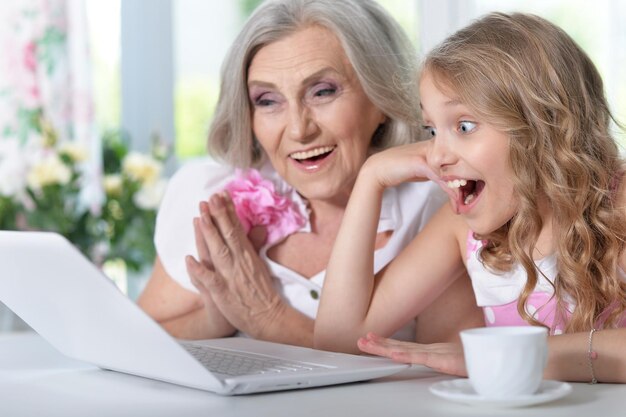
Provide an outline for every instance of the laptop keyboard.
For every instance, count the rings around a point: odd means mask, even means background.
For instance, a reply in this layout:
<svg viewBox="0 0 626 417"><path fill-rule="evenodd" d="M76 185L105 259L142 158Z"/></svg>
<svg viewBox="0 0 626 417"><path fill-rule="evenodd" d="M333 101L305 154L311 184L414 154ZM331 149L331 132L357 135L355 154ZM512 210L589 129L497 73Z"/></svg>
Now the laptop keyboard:
<svg viewBox="0 0 626 417"><path fill-rule="evenodd" d="M233 376L260 374L285 373L294 372L311 371L315 369L322 369L325 367L302 362L297 362L285 360L278 358L244 352L239 352L202 345L195 344L183 343L182 346L197 360L206 368L212 372Z"/></svg>

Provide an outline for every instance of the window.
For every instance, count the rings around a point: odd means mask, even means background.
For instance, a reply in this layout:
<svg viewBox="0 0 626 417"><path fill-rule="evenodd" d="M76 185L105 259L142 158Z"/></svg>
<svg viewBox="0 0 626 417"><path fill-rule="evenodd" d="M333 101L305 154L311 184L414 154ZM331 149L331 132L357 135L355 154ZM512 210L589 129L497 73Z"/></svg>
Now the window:
<svg viewBox="0 0 626 417"><path fill-rule="evenodd" d="M176 155L181 159L206 154L206 138L208 129L219 94L220 68L222 60L248 14L256 6L250 1L209 2L202 0L179 0L173 3L174 23L173 27L175 71L174 90L175 111Z"/></svg>
<svg viewBox="0 0 626 417"><path fill-rule="evenodd" d="M118 127L120 123L121 89L120 80L120 0L111 0L104 2L100 0L86 0L86 8L89 36L89 41L92 63L94 82L94 97L96 112L96 122L99 127L105 129Z"/></svg>
<svg viewBox="0 0 626 417"><path fill-rule="evenodd" d="M626 3L616 0L601 0L594 2L579 0L546 0L534 2L521 2L517 0L440 0L436 2L427 0L378 0L402 25L422 55L448 35L478 17L491 11L521 11L534 13L553 21L567 31L594 60L603 77L608 98L614 113L620 121L626 122L626 78L622 76L622 68L626 67L626 26ZM180 160L205 154L206 135L219 92L219 78L220 66L226 52L248 15L263 0L240 0L224 2L197 0L172 0L143 1L140 17L145 15L146 9L162 3L172 22L171 30L173 69L173 80L170 86L163 84L161 88L173 89L174 136L176 153ZM92 52L94 63L97 119L101 127L114 127L120 124L121 93L120 80L120 50L119 37L121 0L103 2L96 0L86 0L92 39ZM140 24L132 30L145 30ZM139 49L139 54L148 52Z"/></svg>

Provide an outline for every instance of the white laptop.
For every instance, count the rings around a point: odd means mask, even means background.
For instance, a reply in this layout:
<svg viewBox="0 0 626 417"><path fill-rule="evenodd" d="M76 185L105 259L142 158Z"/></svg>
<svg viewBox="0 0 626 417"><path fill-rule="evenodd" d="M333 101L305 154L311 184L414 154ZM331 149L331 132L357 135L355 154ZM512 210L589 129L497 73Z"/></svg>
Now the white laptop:
<svg viewBox="0 0 626 417"><path fill-rule="evenodd" d="M67 240L56 233L0 231L0 300L64 355L107 369L228 395L311 387L366 380L396 373L408 367L385 359L328 352L237 337L189 342L174 339L129 299Z"/></svg>

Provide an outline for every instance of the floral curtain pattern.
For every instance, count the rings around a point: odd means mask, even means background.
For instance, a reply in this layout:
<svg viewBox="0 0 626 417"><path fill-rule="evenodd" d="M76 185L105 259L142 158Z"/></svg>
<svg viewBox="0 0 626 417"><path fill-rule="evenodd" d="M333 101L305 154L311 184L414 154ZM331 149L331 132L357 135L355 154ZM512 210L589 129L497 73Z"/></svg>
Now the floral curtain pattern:
<svg viewBox="0 0 626 417"><path fill-rule="evenodd" d="M90 77L84 6L81 1L55 0L21 0L3 3L0 7L0 40L5 57L0 68L0 128L3 139L18 140L23 146L41 138L40 118L44 117L54 128L62 140L77 140L87 145L93 138L93 102L91 94Z"/></svg>
<svg viewBox="0 0 626 417"><path fill-rule="evenodd" d="M90 156L81 167L85 174L85 191L97 199L98 189L94 184L99 172L99 144L95 133L86 25L83 0L17 0L0 3L0 43L4 55L0 62L0 195L13 196L20 193L26 184L26 165L35 163L34 159L43 159L51 157L46 149L51 140L60 144L71 142L88 150L86 154Z"/></svg>
<svg viewBox="0 0 626 417"><path fill-rule="evenodd" d="M99 144L95 133L85 15L83 0L13 0L0 3L0 46L3 52L0 61L0 218L0 228L15 228L14 220L23 208L13 203L18 200L26 207L34 203L27 196L26 187L40 188L51 182L69 183L72 173L62 163L53 145L58 144L79 163L82 180L79 185L85 196L84 200L97 198L98 192L97 180L99 169ZM0 330L19 328L21 322L6 312L0 306Z"/></svg>

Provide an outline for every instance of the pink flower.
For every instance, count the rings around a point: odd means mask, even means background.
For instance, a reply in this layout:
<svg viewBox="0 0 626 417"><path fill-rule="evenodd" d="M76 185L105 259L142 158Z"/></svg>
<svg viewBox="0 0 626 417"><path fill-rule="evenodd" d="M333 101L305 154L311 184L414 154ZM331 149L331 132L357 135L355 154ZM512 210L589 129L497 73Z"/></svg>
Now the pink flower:
<svg viewBox="0 0 626 417"><path fill-rule="evenodd" d="M31 41L24 46L23 53L23 63L25 68L34 74L36 72L37 62L37 46L35 42Z"/></svg>
<svg viewBox="0 0 626 417"><path fill-rule="evenodd" d="M267 234L266 243L271 245L300 229L306 222L305 218L299 211L295 203L288 198L276 192L274 184L270 181L263 178L257 170L251 169L245 171L237 171L236 178L225 186L234 204L238 218L247 234L254 226L264 226Z"/></svg>

